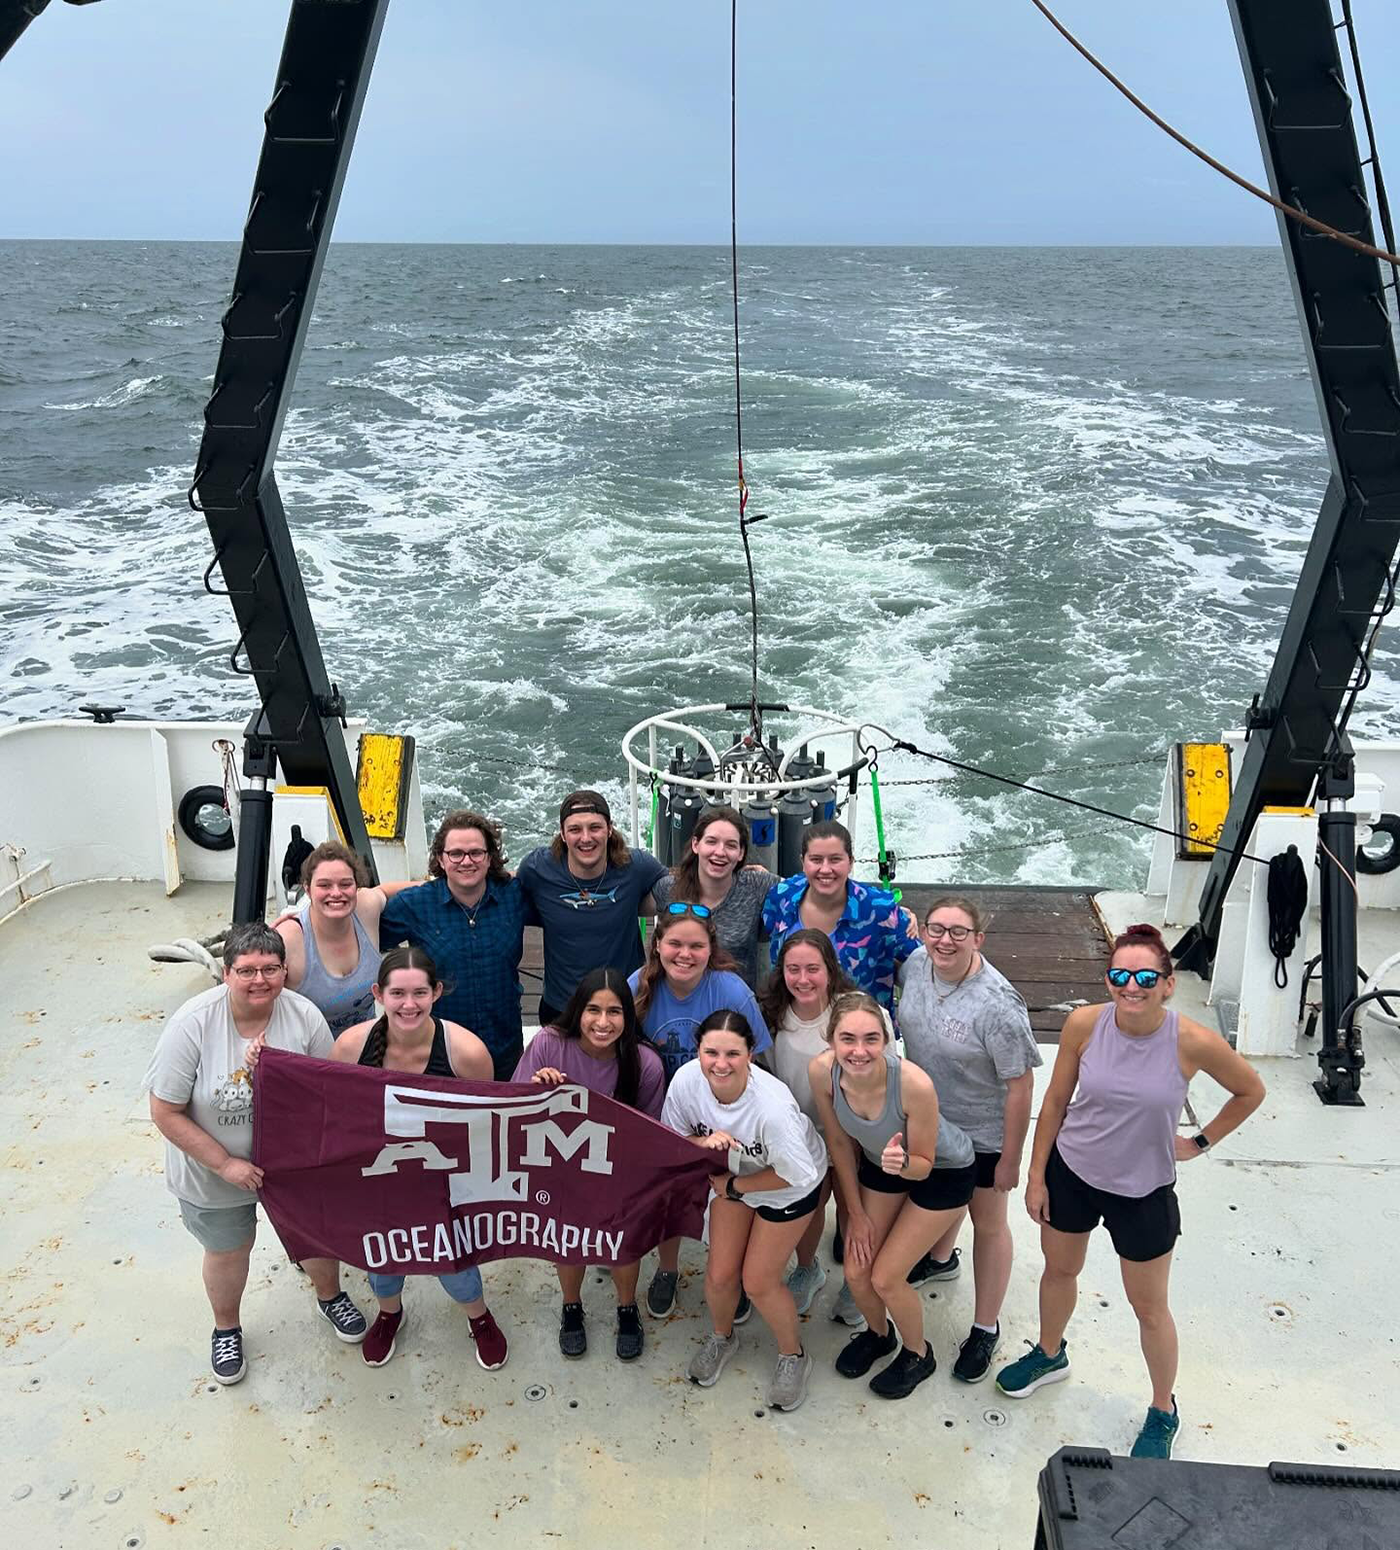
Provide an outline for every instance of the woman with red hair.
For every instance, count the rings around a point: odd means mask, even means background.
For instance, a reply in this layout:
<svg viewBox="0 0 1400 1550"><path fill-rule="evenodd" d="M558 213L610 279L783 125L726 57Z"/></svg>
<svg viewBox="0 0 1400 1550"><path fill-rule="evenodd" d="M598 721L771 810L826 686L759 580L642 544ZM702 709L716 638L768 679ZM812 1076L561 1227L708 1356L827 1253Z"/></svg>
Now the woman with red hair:
<svg viewBox="0 0 1400 1550"><path fill-rule="evenodd" d="M1028 1212L1040 1226L1045 1265L1040 1284L1040 1339L1025 1356L999 1371L996 1386L1011 1397L1022 1398L1069 1375L1065 1338L1092 1229L1104 1222L1119 1258L1124 1289L1137 1317L1152 1390L1147 1417L1132 1450L1133 1457L1169 1457L1180 1422L1173 1390L1178 1364L1177 1334L1168 1303L1168 1282L1180 1221L1175 1185L1177 1164L1198 1158L1239 1126L1263 1102L1264 1086L1256 1071L1217 1034L1167 1006L1175 987L1172 961L1160 933L1150 925L1133 925L1115 940L1105 976L1110 1002L1076 1009L1067 1018L1036 1130L1025 1198ZM1190 1081L1201 1070L1232 1094L1227 1103L1193 1136L1176 1134Z"/></svg>

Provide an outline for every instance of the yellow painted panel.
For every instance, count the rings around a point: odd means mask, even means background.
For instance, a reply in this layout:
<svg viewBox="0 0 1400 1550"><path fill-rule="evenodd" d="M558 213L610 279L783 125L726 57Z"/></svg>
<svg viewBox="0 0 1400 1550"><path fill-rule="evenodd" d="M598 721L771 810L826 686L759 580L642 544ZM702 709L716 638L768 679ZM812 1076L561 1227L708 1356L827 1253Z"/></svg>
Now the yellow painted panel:
<svg viewBox="0 0 1400 1550"><path fill-rule="evenodd" d="M412 737L365 732L359 739L357 782L359 799L369 835L374 839L393 840L403 838L405 818L404 808L414 747Z"/></svg>
<svg viewBox="0 0 1400 1550"><path fill-rule="evenodd" d="M1178 853L1181 859L1208 859L1214 854L1229 807L1231 791L1230 753L1227 745L1219 743L1178 743L1178 827L1183 835Z"/></svg>
<svg viewBox="0 0 1400 1550"><path fill-rule="evenodd" d="M1267 805L1261 810L1265 813L1305 817L1310 817L1314 815L1314 808L1307 806L1298 807L1290 806L1277 806Z"/></svg>

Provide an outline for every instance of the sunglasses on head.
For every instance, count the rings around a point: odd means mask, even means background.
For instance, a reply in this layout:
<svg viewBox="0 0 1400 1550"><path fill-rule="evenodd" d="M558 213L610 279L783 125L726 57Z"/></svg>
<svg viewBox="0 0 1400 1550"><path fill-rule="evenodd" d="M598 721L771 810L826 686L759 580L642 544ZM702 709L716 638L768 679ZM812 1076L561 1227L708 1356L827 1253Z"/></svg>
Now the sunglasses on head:
<svg viewBox="0 0 1400 1550"><path fill-rule="evenodd" d="M665 914L672 916L679 916L691 914L701 919L708 919L712 913L709 907L700 904L678 901L668 904L665 908Z"/></svg>
<svg viewBox="0 0 1400 1550"><path fill-rule="evenodd" d="M1106 971L1108 982L1116 988L1126 987L1130 980L1135 980L1138 986L1144 989L1151 989L1164 977L1162 971L1146 968L1134 970L1123 968L1111 968Z"/></svg>

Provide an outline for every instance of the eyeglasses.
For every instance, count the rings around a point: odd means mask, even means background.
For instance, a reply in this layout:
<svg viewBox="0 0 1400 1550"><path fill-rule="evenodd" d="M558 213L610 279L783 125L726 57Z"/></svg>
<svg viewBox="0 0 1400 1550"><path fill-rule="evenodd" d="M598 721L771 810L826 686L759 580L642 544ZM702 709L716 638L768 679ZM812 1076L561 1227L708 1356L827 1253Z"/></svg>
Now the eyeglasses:
<svg viewBox="0 0 1400 1550"><path fill-rule="evenodd" d="M473 863L478 863L485 859L489 853L486 849L475 848L473 849L454 849L446 850L442 853L445 859L454 864L459 864L469 861Z"/></svg>
<svg viewBox="0 0 1400 1550"><path fill-rule="evenodd" d="M709 919L712 913L709 907L699 904L677 901L666 906L665 913L670 916L680 916L691 914L700 919Z"/></svg>
<svg viewBox="0 0 1400 1550"><path fill-rule="evenodd" d="M1129 970L1125 968L1111 968L1106 971L1106 976L1110 984L1118 988L1126 987L1130 980L1135 980L1138 986L1144 989L1151 989L1164 977L1161 971L1153 969L1145 969Z"/></svg>
<svg viewBox="0 0 1400 1550"><path fill-rule="evenodd" d="M940 940L946 935L956 942L962 942L974 933L973 928L958 925L948 926L938 923L927 923L924 928L926 935L935 940Z"/></svg>
<svg viewBox="0 0 1400 1550"><path fill-rule="evenodd" d="M269 966L238 966L231 969L233 976L242 982L247 983L256 978L263 978L271 981L283 975L286 971L285 965L280 964Z"/></svg>

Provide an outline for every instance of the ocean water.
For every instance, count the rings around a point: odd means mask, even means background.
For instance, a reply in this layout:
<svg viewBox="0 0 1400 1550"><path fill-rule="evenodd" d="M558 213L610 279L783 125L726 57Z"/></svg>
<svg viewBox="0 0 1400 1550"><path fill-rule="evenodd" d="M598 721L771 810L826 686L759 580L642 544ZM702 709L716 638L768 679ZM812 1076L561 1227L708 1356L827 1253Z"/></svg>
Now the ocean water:
<svg viewBox="0 0 1400 1550"><path fill-rule="evenodd" d="M1021 777L1150 820L1169 743L1231 728L1266 675L1327 476L1317 413L1281 255L1270 249L1014 249L758 248L741 254L745 450L759 591L762 695L870 719L929 749ZM417 734L428 815L465 800L501 817L513 856L547 834L557 796L576 783L624 794L619 738L642 716L676 705L747 698L747 592L737 535L728 252L715 248L337 246L327 263L277 466L329 671L372 727ZM199 584L211 551L203 521L185 505L237 250L226 244L6 242L0 258L0 718L56 717L95 697L148 717L245 717L248 685L228 670L233 616ZM1146 874L1147 835L906 756L882 760L891 837L910 879L1134 884ZM1392 639L1354 730L1395 736L1400 680ZM874 853L867 803L857 849Z"/></svg>

